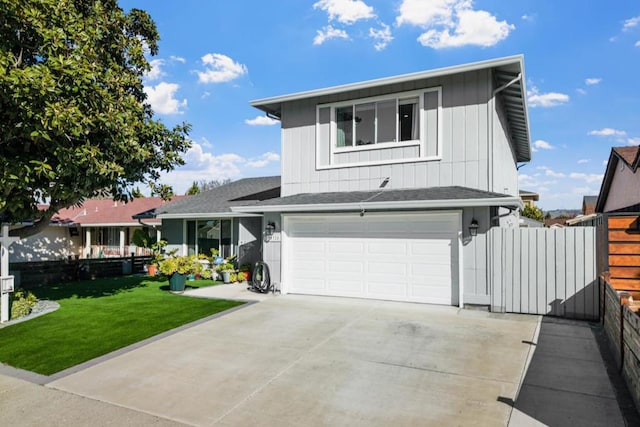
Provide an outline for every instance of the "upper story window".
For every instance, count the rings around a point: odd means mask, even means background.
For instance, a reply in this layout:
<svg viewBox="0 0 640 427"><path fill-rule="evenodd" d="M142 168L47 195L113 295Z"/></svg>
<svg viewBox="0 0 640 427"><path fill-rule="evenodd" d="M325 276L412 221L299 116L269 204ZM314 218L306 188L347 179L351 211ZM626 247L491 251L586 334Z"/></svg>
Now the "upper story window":
<svg viewBox="0 0 640 427"><path fill-rule="evenodd" d="M420 117L419 113L420 101L418 97L396 98L373 102L357 103L333 108L336 130L335 147L351 147L390 142L420 140Z"/></svg>
<svg viewBox="0 0 640 427"><path fill-rule="evenodd" d="M317 110L316 134L317 168L340 167L363 164L399 163L404 161L437 160L441 152L440 147L442 92L440 86L420 90L389 95L318 105ZM380 156L374 154L355 157L347 154L354 152L367 152L373 150L384 150L384 154ZM389 150L399 149L405 147L403 153L390 153Z"/></svg>

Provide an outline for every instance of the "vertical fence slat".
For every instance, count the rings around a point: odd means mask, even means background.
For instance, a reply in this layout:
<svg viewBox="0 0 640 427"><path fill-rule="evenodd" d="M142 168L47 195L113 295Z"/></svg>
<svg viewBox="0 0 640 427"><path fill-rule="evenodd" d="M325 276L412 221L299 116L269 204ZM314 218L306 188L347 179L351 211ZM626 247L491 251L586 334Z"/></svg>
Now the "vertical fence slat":
<svg viewBox="0 0 640 427"><path fill-rule="evenodd" d="M513 312L520 312L521 308L521 285L520 281L522 256L520 241L521 241L521 234L520 229L515 229L513 233L514 237L513 241L513 245L510 249L513 254L513 260L511 281L513 289Z"/></svg>
<svg viewBox="0 0 640 427"><path fill-rule="evenodd" d="M585 319L585 310L586 306L584 285L585 281L585 242L584 227L577 227L576 240L576 251L575 249L576 257L575 273L576 275L576 290L575 294L576 306L576 311L575 316L579 319Z"/></svg>
<svg viewBox="0 0 640 427"><path fill-rule="evenodd" d="M529 313L529 262L530 258L529 243L529 239L530 233L521 229L520 234L521 262L519 287L520 286L521 302L520 313Z"/></svg>
<svg viewBox="0 0 640 427"><path fill-rule="evenodd" d="M567 230L566 239L566 256L565 261L566 293L565 310L566 316L571 318L575 317L576 307L574 296L576 292L575 258L577 253L579 253L575 241L575 231L571 231Z"/></svg>
<svg viewBox="0 0 640 427"><path fill-rule="evenodd" d="M544 314L548 312L548 307L546 297L546 285L544 282L546 278L546 235L548 234L545 229L536 229L536 236L537 254L536 259L536 289L537 313Z"/></svg>
<svg viewBox="0 0 640 427"><path fill-rule="evenodd" d="M585 318L590 319L594 319L598 317L597 300L597 286L595 272L595 268L596 260L594 256L595 248L595 230L582 227L584 230L585 241L584 248L584 263L585 267L584 271L585 275L584 282L585 287L584 291L585 297Z"/></svg>
<svg viewBox="0 0 640 427"><path fill-rule="evenodd" d="M555 234L555 279L556 283L555 288L556 293L555 297L558 302L556 306L557 309L555 315L558 316L565 316L566 308L566 300L567 296L566 287L566 281L565 277L566 273L566 242L565 238L566 234L566 229L559 229Z"/></svg>
<svg viewBox="0 0 640 427"><path fill-rule="evenodd" d="M505 305L506 311L511 312L513 311L513 290L514 286L513 279L513 266L514 260L513 251L514 233L518 230L512 229L505 229L504 250L504 260L505 258L503 281L505 300Z"/></svg>
<svg viewBox="0 0 640 427"><path fill-rule="evenodd" d="M546 274L545 281L542 287L546 287L545 309L547 313L557 316L560 315L560 304L557 300L556 295L556 271L555 269L557 256L556 255L555 244L556 236L560 230L553 228L551 233L545 233L545 266Z"/></svg>

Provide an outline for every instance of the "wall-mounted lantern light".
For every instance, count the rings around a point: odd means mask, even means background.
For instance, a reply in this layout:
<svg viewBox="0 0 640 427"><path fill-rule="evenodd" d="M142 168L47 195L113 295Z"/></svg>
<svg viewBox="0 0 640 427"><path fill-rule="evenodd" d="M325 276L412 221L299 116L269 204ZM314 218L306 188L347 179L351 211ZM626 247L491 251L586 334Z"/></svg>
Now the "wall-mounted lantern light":
<svg viewBox="0 0 640 427"><path fill-rule="evenodd" d="M469 226L469 232L470 236L474 237L477 236L478 228L479 228L478 221L474 218L473 218Z"/></svg>
<svg viewBox="0 0 640 427"><path fill-rule="evenodd" d="M276 228L275 223L270 221L271 222L268 222L265 228L265 235L267 236L272 236Z"/></svg>

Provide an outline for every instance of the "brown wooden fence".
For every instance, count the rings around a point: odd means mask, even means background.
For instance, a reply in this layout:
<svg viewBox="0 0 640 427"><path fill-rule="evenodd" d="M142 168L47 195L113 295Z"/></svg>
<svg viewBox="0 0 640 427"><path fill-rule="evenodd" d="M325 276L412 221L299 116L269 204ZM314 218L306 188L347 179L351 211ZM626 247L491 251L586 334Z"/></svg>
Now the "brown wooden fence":
<svg viewBox="0 0 640 427"><path fill-rule="evenodd" d="M610 213L603 215L603 219L599 226L598 253L599 251L598 273L602 274L607 271L610 273L610 284L614 289L634 292L640 292L640 214L632 213L626 213L616 214Z"/></svg>
<svg viewBox="0 0 640 427"><path fill-rule="evenodd" d="M9 273L15 276L15 286L27 289L51 284L101 277L113 277L128 274L136 274L144 272L144 265L149 263L151 257L146 256L142 257L131 257L91 259L32 262L10 263Z"/></svg>

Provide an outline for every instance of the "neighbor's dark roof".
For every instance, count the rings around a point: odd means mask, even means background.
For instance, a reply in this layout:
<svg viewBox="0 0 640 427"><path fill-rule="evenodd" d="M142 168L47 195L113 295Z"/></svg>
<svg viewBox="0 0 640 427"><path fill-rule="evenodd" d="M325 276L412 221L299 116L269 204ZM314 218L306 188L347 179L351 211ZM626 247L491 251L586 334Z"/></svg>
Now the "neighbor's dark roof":
<svg viewBox="0 0 640 427"><path fill-rule="evenodd" d="M375 202L386 202L420 200L449 200L511 198L512 196L457 186L437 187L414 189L343 192L311 193L305 193L265 200L256 204L260 206L275 206L321 204L341 204Z"/></svg>
<svg viewBox="0 0 640 427"><path fill-rule="evenodd" d="M257 201L279 197L280 193L280 176L246 178L223 185L176 202L168 204L156 210L153 214L156 216L166 214L206 214L231 212L230 206L235 206L251 204ZM149 215L149 212L144 212L145 215Z"/></svg>
<svg viewBox="0 0 640 427"><path fill-rule="evenodd" d="M631 147L613 147L613 151L617 153L620 158L631 168L635 171L639 165L640 157L640 146L635 146Z"/></svg>

